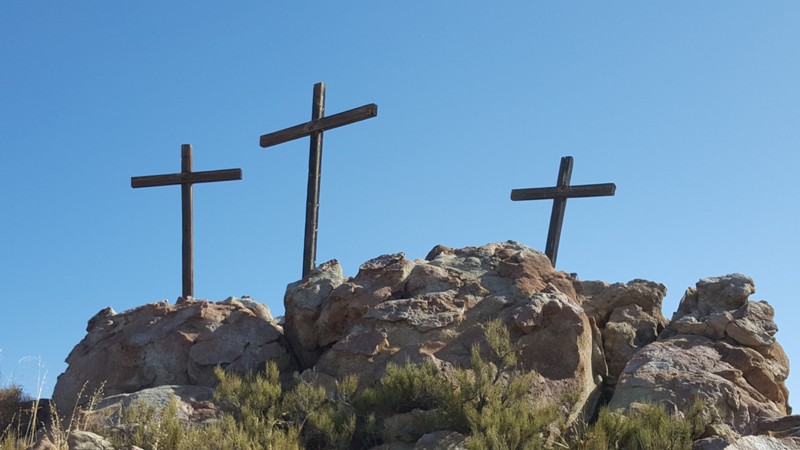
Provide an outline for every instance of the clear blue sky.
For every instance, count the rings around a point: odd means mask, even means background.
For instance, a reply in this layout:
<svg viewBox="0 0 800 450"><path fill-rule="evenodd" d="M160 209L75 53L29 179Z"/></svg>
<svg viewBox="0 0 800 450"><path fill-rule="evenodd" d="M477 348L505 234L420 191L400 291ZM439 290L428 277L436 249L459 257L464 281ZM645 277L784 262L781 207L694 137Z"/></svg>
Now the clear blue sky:
<svg viewBox="0 0 800 450"><path fill-rule="evenodd" d="M361 262L383 253L404 251L409 258L422 258L436 243L457 247L513 239L543 250L552 202L510 202L510 189L553 185L561 156L574 155L573 184L616 182L616 197L572 200L568 203L558 262L560 269L611 282L647 278L669 286L664 312L670 317L685 289L703 277L742 271L756 279L756 299L766 299L777 309L778 336L793 362L800 361L797 288L798 238L797 168L800 161L800 3L795 1L549 2L515 1L496 3L459 0L380 2L43 1L6 0L0 3L0 199L0 299L0 382L17 382L33 393L40 373L46 373L43 395L48 396L70 350L84 336L87 319L108 305L119 311L180 295L180 188L130 189L130 176L179 172L181 143L194 144L195 171L242 167L244 180L195 186L196 294L214 300L250 294L280 316L285 285L299 278L301 268L308 139L261 150L259 135L309 120L313 83L326 81L328 115L372 102L379 104L379 117L325 134L318 263L336 257L353 276ZM800 376L790 376L790 390L800 396Z"/></svg>

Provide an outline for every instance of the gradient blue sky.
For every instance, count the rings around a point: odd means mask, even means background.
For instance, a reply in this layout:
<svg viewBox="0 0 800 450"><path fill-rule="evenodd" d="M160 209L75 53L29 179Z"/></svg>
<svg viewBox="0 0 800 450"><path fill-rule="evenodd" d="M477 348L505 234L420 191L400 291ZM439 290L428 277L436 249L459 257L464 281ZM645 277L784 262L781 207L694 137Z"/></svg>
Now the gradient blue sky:
<svg viewBox="0 0 800 450"><path fill-rule="evenodd" d="M131 190L130 176L179 172L181 143L194 144L195 171L242 167L243 181L195 186L196 294L214 300L249 294L281 315L284 287L301 275L308 139L264 150L258 146L259 135L309 120L313 83L326 81L328 115L372 102L379 104L379 117L325 134L318 262L336 258L352 276L361 262L384 253L404 251L409 258L422 258L436 244L458 247L512 239L543 250L552 202L510 202L510 189L554 185L561 156L574 155L573 184L616 182L616 197L569 201L558 261L560 269L611 282L647 278L669 286L663 313L670 317L685 289L703 277L742 271L756 279L756 299L767 299L777 310L778 336L793 362L800 361L797 288L798 237L797 167L800 162L800 1L547 2L521 1L491 3L466 0L375 2L54 1L0 1L0 199L0 300L0 383L19 382L31 393L43 378L42 394L49 395L72 347L84 336L87 319L108 305L119 311L180 295L180 195L177 186ZM800 376L789 379L790 391L800 393Z"/></svg>

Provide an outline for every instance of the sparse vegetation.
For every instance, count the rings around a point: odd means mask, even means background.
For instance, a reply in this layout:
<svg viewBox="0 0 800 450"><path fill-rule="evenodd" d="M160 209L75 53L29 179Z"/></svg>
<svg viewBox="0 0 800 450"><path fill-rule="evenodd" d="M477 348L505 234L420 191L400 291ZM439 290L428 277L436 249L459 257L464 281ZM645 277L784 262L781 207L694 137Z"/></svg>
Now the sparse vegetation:
<svg viewBox="0 0 800 450"><path fill-rule="evenodd" d="M187 425L178 419L178 404L174 399L161 411L147 404L135 403L119 411L113 422L75 419L63 428L57 416L50 432L58 449L66 449L70 430L84 428L106 437L119 449L135 445L147 450L185 450L201 448L217 450L367 449L401 436L409 440L435 430L456 431L466 436L466 447L471 450L525 450L559 448L586 450L682 450L691 448L692 439L701 435L709 420L708 409L699 401L685 418L670 416L662 406L644 405L624 415L603 409L594 424L580 423L565 434L566 424L556 405L532 405L529 388L540 378L536 373L520 370L517 362L519 350L500 321L486 324L484 345L472 347L470 367L449 369L445 377L433 362L390 364L377 385L360 389L357 376L345 377L329 390L296 377L292 383L281 384L278 366L271 362L263 373L239 375L217 370L218 384L213 397L221 412L217 418L204 424ZM6 425L0 444L0 450L26 449L33 436L30 430ZM0 390L0 405L20 403L21 389Z"/></svg>
<svg viewBox="0 0 800 450"><path fill-rule="evenodd" d="M13 384L0 389L0 450L11 450L22 449L33 443L37 421L38 403L24 394L21 387Z"/></svg>
<svg viewBox="0 0 800 450"><path fill-rule="evenodd" d="M537 373L521 371L517 365L519 350L511 341L507 328L499 321L493 321L487 324L485 335L489 350L489 361L484 361L477 346L472 348L470 369L456 371L455 378L459 402L469 427L467 445L470 450L508 450L545 448L550 437L549 427L558 420L556 405L543 405L538 407L529 402L529 389L536 381Z"/></svg>
<svg viewBox="0 0 800 450"><path fill-rule="evenodd" d="M696 401L691 409L685 417L671 416L663 406L650 404L639 405L624 415L604 408L599 412L598 420L583 433L575 438L570 447L579 450L692 450L692 440L699 437L713 417L714 413L704 402Z"/></svg>
<svg viewBox="0 0 800 450"><path fill-rule="evenodd" d="M10 386L0 389L0 427L4 430L13 425L18 415L18 405L24 400L21 387L14 385L10 385Z"/></svg>

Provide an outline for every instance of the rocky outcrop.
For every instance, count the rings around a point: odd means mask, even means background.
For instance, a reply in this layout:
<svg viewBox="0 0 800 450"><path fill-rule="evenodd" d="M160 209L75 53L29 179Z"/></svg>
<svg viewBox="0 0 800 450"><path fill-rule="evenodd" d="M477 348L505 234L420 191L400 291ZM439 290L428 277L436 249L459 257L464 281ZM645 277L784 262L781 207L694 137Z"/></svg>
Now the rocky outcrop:
<svg viewBox="0 0 800 450"><path fill-rule="evenodd" d="M60 411L71 411L76 402L83 403L99 388L107 395L130 393L157 386L176 385L213 386L216 381L212 371L216 365L236 372L250 372L262 369L268 360L274 360L289 373L294 369L293 358L283 337L282 327L275 322L266 307L247 298L241 299L230 298L222 303L180 298L175 306L165 302L149 304L118 314L108 307L89 320L86 337L76 346L67 358L68 368L58 379L52 397Z"/></svg>
<svg viewBox="0 0 800 450"><path fill-rule="evenodd" d="M715 407L724 423L735 433L744 435L756 432L760 420L785 416L789 411L787 400L788 393L784 384L789 369L786 355L774 338L777 328L773 320L774 310L765 302L752 302L747 299L755 290L752 280L744 275L735 274L722 277L704 279L697 283L697 287L686 292L676 313L657 341L646 346L634 354L623 370L610 405L614 408L624 408L634 403L648 401L668 404L684 412L692 401L701 400Z"/></svg>
<svg viewBox="0 0 800 450"><path fill-rule="evenodd" d="M599 327L607 370L606 383L611 386L616 384L617 379L627 363L637 350L654 341L669 322L662 314L662 303L666 293L666 287L662 284L644 280L633 280L626 284L620 283L610 284L600 281L590 281L578 283L583 308Z"/></svg>
<svg viewBox="0 0 800 450"><path fill-rule="evenodd" d="M141 390L133 393L125 394L118 394L105 397L92 406L90 410L82 411L83 416L80 420L84 423L88 423L99 429L119 423L120 412L141 403L160 411L166 409L171 402L175 402L175 417L184 424L201 424L216 418L219 410L213 401L213 389L206 386L178 385L166 385Z"/></svg>
<svg viewBox="0 0 800 450"><path fill-rule="evenodd" d="M321 354L320 337L321 328L319 326L323 302L330 297L331 293L345 281L341 267L336 259L323 264L315 269L308 277L288 285L285 296L285 330L286 336L300 363L305 368L312 367Z"/></svg>
<svg viewBox="0 0 800 450"><path fill-rule="evenodd" d="M195 424L216 415L210 388L215 382L213 368L218 365L230 371L248 372L262 369L268 360L276 361L285 379L298 371L302 380L330 388L346 375L357 374L362 387L378 382L389 363L431 361L447 376L453 368L469 366L473 347L487 355L486 324L498 318L519 347L518 368L534 375L528 394L533 403L562 405L561 414L574 418L582 411L590 416L604 400L614 409L627 409L643 402L662 403L675 412L686 411L698 399L715 408L721 419L696 444L698 449L770 448L776 442L789 448L800 433L800 419L789 414L785 381L789 368L786 356L775 338L774 310L767 303L747 300L755 291L753 280L739 274L703 279L687 291L670 322L660 312L667 287L644 279L614 284L582 280L553 268L545 255L512 241L458 249L436 246L425 259L409 260L401 253L380 256L363 264L355 276L347 278L336 260L320 265L307 277L286 287L284 326L279 325L264 306L245 298L217 302L181 300L175 305L155 303L117 314L108 307L90 320L87 335L68 357L69 369L59 377L53 397L62 410L70 410L85 381L86 396L103 383L107 399L99 406L110 413L137 400L162 405L173 396L178 397L180 419ZM465 448L465 436L441 429L430 434L425 425L426 410L402 412L386 421L387 448ZM768 436L738 439L752 434Z"/></svg>
<svg viewBox="0 0 800 450"><path fill-rule="evenodd" d="M595 378L594 364L603 357L594 339L596 329L581 307L570 275L554 270L543 254L513 242L455 249L436 247L425 260L408 261L403 254L386 255L364 263L355 277L346 280L341 277L341 269L335 261L322 265L305 280L289 286L286 297L286 333L304 365L318 373L337 378L356 373L365 384L373 384L383 375L387 364L429 360L441 367L469 365L471 348L476 345L485 347L483 328L488 321L499 319L509 327L512 337L522 348L520 363L523 369L539 373L541 382L531 387L531 395L547 403L556 403L569 394L577 398L581 406L595 393L599 380Z"/></svg>

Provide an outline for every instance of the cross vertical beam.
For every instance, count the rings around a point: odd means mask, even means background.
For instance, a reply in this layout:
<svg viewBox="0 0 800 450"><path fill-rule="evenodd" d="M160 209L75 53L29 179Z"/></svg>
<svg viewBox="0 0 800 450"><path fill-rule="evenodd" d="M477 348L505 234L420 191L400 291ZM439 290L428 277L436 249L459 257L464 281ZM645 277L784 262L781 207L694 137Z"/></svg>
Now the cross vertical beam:
<svg viewBox="0 0 800 450"><path fill-rule="evenodd" d="M325 83L319 82L314 85L311 121L275 132L260 136L260 147L265 148L304 137L310 136L310 146L304 246L302 275L304 279L315 267L318 225L319 200L321 172L323 132L329 130L377 116L377 105L373 103L329 116L324 116L325 92Z"/></svg>
<svg viewBox="0 0 800 450"><path fill-rule="evenodd" d="M321 176L323 130L313 131L310 138L309 165L306 210L303 262L303 278L315 268L318 227L319 207L319 200ZM312 111L312 123L324 117L325 99L325 83L316 83L313 90Z"/></svg>
<svg viewBox="0 0 800 450"><path fill-rule="evenodd" d="M185 299L187 295L194 297L194 280L193 265L194 261L193 252L193 183L181 183L182 225L182 292ZM192 173L192 146L184 143L181 147L181 173Z"/></svg>
<svg viewBox="0 0 800 450"><path fill-rule="evenodd" d="M614 196L616 187L613 183L574 186L570 186L573 164L573 160L571 156L562 157L556 187L545 188L515 189L511 192L511 201L550 199L554 199L546 245L545 253L555 268L567 199L573 197Z"/></svg>
<svg viewBox="0 0 800 450"><path fill-rule="evenodd" d="M138 188L171 185L181 185L182 221L182 296L185 298L194 296L193 251L193 184L198 183L238 180L242 179L242 169L232 169L198 172L192 172L192 146L184 143L181 147L181 172L163 175L131 177L131 188Z"/></svg>
<svg viewBox="0 0 800 450"><path fill-rule="evenodd" d="M567 201L567 197L556 197L554 199L547 239L545 253L550 259L553 265L555 265L566 206ZM556 188L563 191L568 190L571 178L573 165L573 157L565 157L561 159Z"/></svg>

